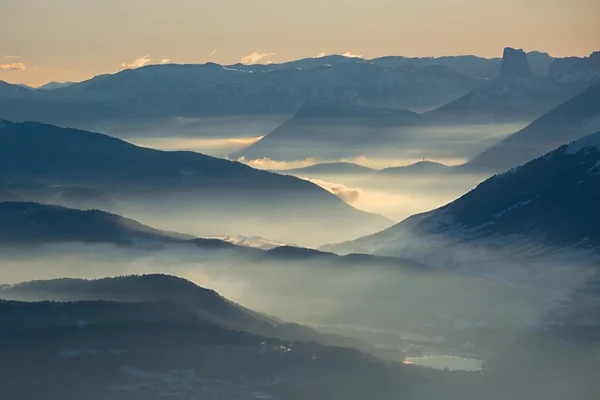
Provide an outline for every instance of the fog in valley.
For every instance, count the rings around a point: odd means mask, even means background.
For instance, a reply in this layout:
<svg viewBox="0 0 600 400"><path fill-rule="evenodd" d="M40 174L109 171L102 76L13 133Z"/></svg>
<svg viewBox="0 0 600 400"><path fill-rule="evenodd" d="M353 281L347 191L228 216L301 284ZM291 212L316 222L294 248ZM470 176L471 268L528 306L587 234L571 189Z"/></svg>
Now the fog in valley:
<svg viewBox="0 0 600 400"><path fill-rule="evenodd" d="M585 17L573 25L576 13L595 15L591 4L554 5L523 32L516 23L500 23L499 7L530 22L531 16L513 4L480 4L486 26L503 26L501 38L474 23L483 17L464 11L447 16L454 29L442 29L408 3L402 13L427 27L427 35L399 20L390 25L373 4L322 5L309 34L298 25L302 12L284 3L263 5L260 17L245 4L232 4L243 20L211 4L200 11L189 1L167 9L158 3L144 9L109 1L101 6L64 4L58 19L55 8L12 1L0 14L9 16L7 50L0 54L0 377L0 400L101 400L307 400L591 400L600 397L600 133L600 51ZM372 37L378 32L397 39L414 36L411 46ZM459 32L463 26L478 34L479 45ZM365 29L347 31L358 14ZM508 34L526 49L505 47ZM269 29L247 23L266 19ZM45 32L42 50L34 33ZM367 29L376 15L378 30ZM305 50L310 42L328 45ZM426 35L443 40L434 46ZM390 4L385 14L399 15Z"/></svg>

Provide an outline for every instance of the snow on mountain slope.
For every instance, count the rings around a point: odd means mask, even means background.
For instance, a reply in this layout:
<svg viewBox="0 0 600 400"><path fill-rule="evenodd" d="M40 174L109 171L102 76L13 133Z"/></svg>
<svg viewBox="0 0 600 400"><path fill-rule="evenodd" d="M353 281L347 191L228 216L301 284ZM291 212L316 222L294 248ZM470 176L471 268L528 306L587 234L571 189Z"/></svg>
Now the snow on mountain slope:
<svg viewBox="0 0 600 400"><path fill-rule="evenodd" d="M468 165L476 167L484 167L493 169L497 171L514 167L540 156L553 149L565 143L576 140L600 130L600 83L596 83L584 91L545 114L523 129L502 140L471 160Z"/></svg>
<svg viewBox="0 0 600 400"><path fill-rule="evenodd" d="M600 261L600 154L600 131L573 143L563 146L531 162L491 178L457 200L439 209L411 217L401 223L379 233L337 245L323 246L324 250L342 253L363 252L381 255L401 255L434 266L477 270L492 265L492 270L504 268L508 265L540 265L559 267L584 266Z"/></svg>
<svg viewBox="0 0 600 400"><path fill-rule="evenodd" d="M562 84L575 83L580 82L588 84L599 79L600 79L600 51L596 51L587 57L571 57L556 59L548 71L548 77L555 82Z"/></svg>

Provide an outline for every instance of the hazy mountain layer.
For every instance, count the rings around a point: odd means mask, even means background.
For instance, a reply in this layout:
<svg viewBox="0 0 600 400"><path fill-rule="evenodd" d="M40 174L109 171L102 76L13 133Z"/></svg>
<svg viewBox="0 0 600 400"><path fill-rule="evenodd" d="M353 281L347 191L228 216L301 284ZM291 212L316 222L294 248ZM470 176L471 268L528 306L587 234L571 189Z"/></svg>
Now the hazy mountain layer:
<svg viewBox="0 0 600 400"><path fill-rule="evenodd" d="M0 127L0 181L32 181L45 185L78 186L100 191L118 200L120 211L135 218L141 217L152 224L162 220L161 226L203 235L235 234L258 235L282 242L315 245L325 238L346 237L351 234L365 233L384 227L389 222L384 218L356 210L328 192L309 182L293 177L257 170L242 164L191 152L168 152L139 147L105 135L35 123L15 123L3 121ZM328 230L322 230L310 240L305 240L304 230L318 230L326 225Z"/></svg>

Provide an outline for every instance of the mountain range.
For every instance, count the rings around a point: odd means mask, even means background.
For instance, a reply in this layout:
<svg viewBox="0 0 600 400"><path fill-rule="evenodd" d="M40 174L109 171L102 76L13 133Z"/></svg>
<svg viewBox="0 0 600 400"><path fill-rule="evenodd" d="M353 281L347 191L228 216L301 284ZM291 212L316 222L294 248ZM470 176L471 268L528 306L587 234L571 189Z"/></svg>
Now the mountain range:
<svg viewBox="0 0 600 400"><path fill-rule="evenodd" d="M500 122L510 120L530 120L553 108L585 88L585 84L590 84L585 77L571 81L561 80L559 76L537 76L532 73L526 53L521 49L505 48L503 56L501 70L499 76L472 92L454 101L427 113L428 117L438 120L459 122L480 121Z"/></svg>
<svg viewBox="0 0 600 400"><path fill-rule="evenodd" d="M89 80L53 90L8 89L11 85L0 89L0 118L18 121L29 120L72 126L99 121L124 121L140 119L167 119L175 117L190 117L240 115L265 115L272 114L291 115L307 102L330 102L380 107L407 108L411 109L430 108L443 104L469 92L481 84L480 79L463 75L443 65L437 65L419 68L408 66L389 67L345 58L345 62L333 65L321 64L313 68L303 69L298 67L258 69L227 67L212 63L197 65L153 65L106 75L97 76Z"/></svg>
<svg viewBox="0 0 600 400"><path fill-rule="evenodd" d="M191 152L168 152L144 148L101 134L35 123L16 123L0 120L0 182L33 182L37 184L82 187L99 191L116 200L119 211L135 218L139 216L150 222L159 220L170 229L181 223L185 226L187 213L193 212L197 221L203 221L202 226L183 230L202 235L237 234L247 233L267 237L280 242L313 245L325 238L346 237L352 233L373 231L386 226L389 222L383 217L358 211L330 193L311 183L297 178L254 169L243 164ZM301 231L329 227L315 237L302 243Z"/></svg>

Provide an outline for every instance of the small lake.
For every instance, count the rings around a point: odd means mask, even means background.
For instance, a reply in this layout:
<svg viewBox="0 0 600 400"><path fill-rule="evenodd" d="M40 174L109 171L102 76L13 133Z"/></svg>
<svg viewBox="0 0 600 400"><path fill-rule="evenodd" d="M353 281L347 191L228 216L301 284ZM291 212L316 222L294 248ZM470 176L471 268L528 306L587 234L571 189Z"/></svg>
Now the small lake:
<svg viewBox="0 0 600 400"><path fill-rule="evenodd" d="M443 369L448 368L449 370L478 371L482 368L483 361L468 357L464 357L448 355L426 355L428 356L414 357L407 357L404 363L411 364L438 369Z"/></svg>

